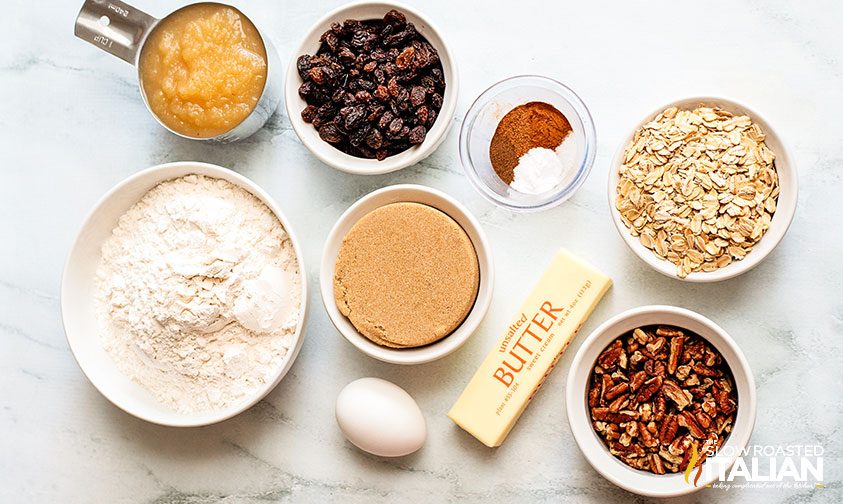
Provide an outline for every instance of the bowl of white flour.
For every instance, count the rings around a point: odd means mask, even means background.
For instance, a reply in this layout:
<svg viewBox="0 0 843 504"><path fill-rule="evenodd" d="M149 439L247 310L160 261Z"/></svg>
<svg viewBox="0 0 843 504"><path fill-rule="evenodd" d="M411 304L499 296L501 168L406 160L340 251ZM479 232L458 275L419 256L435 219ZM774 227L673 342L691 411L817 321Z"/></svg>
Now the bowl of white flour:
<svg viewBox="0 0 843 504"><path fill-rule="evenodd" d="M222 421L246 410L267 395L285 376L300 350L307 303L307 284L301 252L290 224L271 197L250 180L228 169L197 162L177 162L153 167L129 177L107 193L88 215L69 254L62 281L61 298L62 315L69 346L86 376L103 395L126 412L150 422L172 426L200 426Z"/></svg>

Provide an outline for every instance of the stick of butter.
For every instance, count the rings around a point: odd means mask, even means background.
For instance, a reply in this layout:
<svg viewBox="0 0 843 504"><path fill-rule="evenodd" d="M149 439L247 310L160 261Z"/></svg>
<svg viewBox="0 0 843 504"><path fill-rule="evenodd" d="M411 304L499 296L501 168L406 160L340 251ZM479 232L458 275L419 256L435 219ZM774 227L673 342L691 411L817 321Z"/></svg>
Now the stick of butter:
<svg viewBox="0 0 843 504"><path fill-rule="evenodd" d="M500 446L534 395L589 315L611 285L611 279L563 249L558 251L553 260L493 349L486 358L448 414L449 418L489 447Z"/></svg>

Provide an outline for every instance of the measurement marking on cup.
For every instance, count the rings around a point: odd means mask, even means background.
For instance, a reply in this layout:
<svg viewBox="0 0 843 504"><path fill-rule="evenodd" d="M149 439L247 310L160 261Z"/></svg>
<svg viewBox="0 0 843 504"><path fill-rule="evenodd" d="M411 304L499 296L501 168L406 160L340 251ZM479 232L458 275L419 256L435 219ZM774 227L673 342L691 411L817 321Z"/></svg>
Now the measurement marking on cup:
<svg viewBox="0 0 843 504"><path fill-rule="evenodd" d="M110 48L113 44L113 41L107 37L103 35L96 35L93 39L94 42Z"/></svg>
<svg viewBox="0 0 843 504"><path fill-rule="evenodd" d="M128 17L129 12L128 10L110 3L109 3L107 7L110 10L125 18L126 17Z"/></svg>

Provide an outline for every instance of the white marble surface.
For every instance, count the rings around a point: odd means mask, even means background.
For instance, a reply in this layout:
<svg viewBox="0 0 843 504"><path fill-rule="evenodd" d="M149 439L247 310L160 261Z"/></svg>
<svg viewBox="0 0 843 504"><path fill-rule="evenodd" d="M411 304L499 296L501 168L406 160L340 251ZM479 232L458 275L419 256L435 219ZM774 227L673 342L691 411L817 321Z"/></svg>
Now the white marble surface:
<svg viewBox="0 0 843 504"><path fill-rule="evenodd" d="M455 126L437 153L421 164L394 174L366 178L344 175L316 161L297 140L283 111L250 140L230 146L206 146L178 139L159 128L142 106L132 67L72 37L72 25L81 0L9 0L0 22L0 174L0 502L142 502L173 503L303 501L561 501L621 502L634 498L600 477L580 455L568 428L563 397L567 369L578 343L601 321L624 309L650 303L676 304L702 312L728 329L746 353L758 383L758 421L752 441L759 444L820 443L826 448L824 490L703 490L694 501L837 502L842 501L843 342L843 247L840 119L843 115L843 38L839 29L843 8L838 2L536 2L413 2L440 25L460 63L461 87ZM61 324L58 293L64 258L85 213L108 188L143 167L175 160L200 160L227 166L257 181L279 201L303 238L313 307L303 349L288 378L263 402L235 419L207 428L180 430L155 426L128 416L99 395L80 371L68 349ZM624 133L650 109L674 98L700 94L730 95L764 112L790 144L800 172L800 204L790 233L764 264L740 278L714 285L688 285L654 273L626 249L610 221L605 192L608 162ZM479 217L495 249L497 285L489 316L465 348L433 364L410 368L380 363L359 353L331 327L319 300L317 267L324 238L341 211L367 192L398 181L427 184L460 198ZM460 118L476 95L497 79L521 73L546 74L572 86L590 107L598 127L599 149L592 175L574 198L559 208L539 214L515 215L486 204L464 178L456 151ZM610 274L616 282L502 448L491 451L453 425L444 415L554 250L564 245ZM335 426L332 402L343 384L362 376L382 376L408 389L426 413L430 434L423 451L400 460L384 460L364 455L345 442ZM308 26L339 1L239 1L272 36L285 62ZM145 0L142 7L154 14L164 14L179 2Z"/></svg>

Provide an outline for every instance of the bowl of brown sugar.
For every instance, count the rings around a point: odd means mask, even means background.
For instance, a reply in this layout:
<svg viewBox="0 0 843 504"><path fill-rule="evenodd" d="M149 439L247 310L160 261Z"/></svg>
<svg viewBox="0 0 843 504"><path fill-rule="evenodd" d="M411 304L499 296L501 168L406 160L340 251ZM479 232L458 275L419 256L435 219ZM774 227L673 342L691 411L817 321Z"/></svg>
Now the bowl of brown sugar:
<svg viewBox="0 0 843 504"><path fill-rule="evenodd" d="M491 248L479 223L459 202L442 192L421 185L399 184L377 190L361 198L343 213L327 238L322 258L320 280L322 298L330 320L342 335L360 351L378 360L398 364L421 364L441 358L453 352L466 342L479 325L490 305L494 279Z"/></svg>
<svg viewBox="0 0 843 504"><path fill-rule="evenodd" d="M517 76L496 83L480 95L467 112L460 134L460 156L465 171L473 186L489 201L514 211L536 211L553 207L570 198L586 179L593 163L596 152L596 134L594 124L586 106L572 90L557 81L542 76Z"/></svg>

